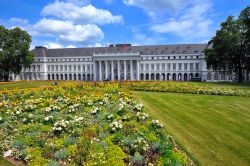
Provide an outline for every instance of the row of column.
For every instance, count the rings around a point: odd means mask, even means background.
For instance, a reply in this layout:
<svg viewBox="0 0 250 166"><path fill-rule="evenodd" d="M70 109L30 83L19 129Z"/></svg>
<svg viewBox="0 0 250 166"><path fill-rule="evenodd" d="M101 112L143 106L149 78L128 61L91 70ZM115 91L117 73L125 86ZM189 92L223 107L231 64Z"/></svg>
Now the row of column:
<svg viewBox="0 0 250 166"><path fill-rule="evenodd" d="M95 71L96 75L95 76L95 80L101 81L106 79L110 77L108 76L111 75L111 80L138 80L140 79L139 76L140 71L139 70L139 61L135 60L107 60L103 61L96 61L95 66ZM103 78L103 63L104 61L105 78ZM117 64L117 75L115 75L115 64ZM130 71L128 72L127 66L128 62L130 65ZM108 65L111 64L111 69L112 70L108 71ZM127 73L130 73L130 78L128 79L127 77ZM121 66L124 66L123 71L121 70ZM136 70L136 75L134 78L134 74ZM100 77L97 80L97 75ZM121 77L121 75L123 72L123 77ZM136 65L134 65L134 62L136 62ZM98 70L97 72L97 68L98 66ZM116 76L117 78L114 77Z"/></svg>

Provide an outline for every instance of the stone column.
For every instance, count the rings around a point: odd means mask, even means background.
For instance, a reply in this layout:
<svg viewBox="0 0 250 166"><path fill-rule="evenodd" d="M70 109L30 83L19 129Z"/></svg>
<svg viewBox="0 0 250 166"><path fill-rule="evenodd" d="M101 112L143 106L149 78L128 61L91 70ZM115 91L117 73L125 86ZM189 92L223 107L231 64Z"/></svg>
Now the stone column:
<svg viewBox="0 0 250 166"><path fill-rule="evenodd" d="M105 79L108 79L108 61L105 61Z"/></svg>
<svg viewBox="0 0 250 166"><path fill-rule="evenodd" d="M102 70L101 61L99 61L99 81L102 81Z"/></svg>
<svg viewBox="0 0 250 166"><path fill-rule="evenodd" d="M139 60L135 61L137 62L137 79L139 82L140 78L140 68L139 70L140 67Z"/></svg>
<svg viewBox="0 0 250 166"><path fill-rule="evenodd" d="M130 60L130 80L134 80L133 77L133 62L134 61Z"/></svg>
<svg viewBox="0 0 250 166"><path fill-rule="evenodd" d="M127 80L127 74L126 76L127 72L127 69L126 60L124 60L124 80Z"/></svg>
<svg viewBox="0 0 250 166"><path fill-rule="evenodd" d="M114 78L114 61L112 59L111 64L111 79L113 82Z"/></svg>
<svg viewBox="0 0 250 166"><path fill-rule="evenodd" d="M117 61L118 65L118 70L117 68L118 72L118 81L120 81L120 61L119 60Z"/></svg>

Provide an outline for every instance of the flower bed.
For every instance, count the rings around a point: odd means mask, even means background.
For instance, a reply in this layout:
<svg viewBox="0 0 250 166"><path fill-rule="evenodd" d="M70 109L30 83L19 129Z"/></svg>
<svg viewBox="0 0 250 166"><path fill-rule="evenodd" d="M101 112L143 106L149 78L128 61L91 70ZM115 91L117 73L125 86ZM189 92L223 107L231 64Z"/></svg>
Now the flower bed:
<svg viewBox="0 0 250 166"><path fill-rule="evenodd" d="M172 81L167 82L163 82L157 81L158 82L148 81L140 82L142 81L138 82L123 82L119 83L120 87L127 88L131 90L140 91L154 91L163 92L182 93L202 94L210 95L214 95L233 96L250 96L250 90L235 89L225 88L217 88L204 86L196 85L195 83L181 82L170 82Z"/></svg>
<svg viewBox="0 0 250 166"><path fill-rule="evenodd" d="M5 154L5 157L11 157L21 161L28 165L46 165L50 166L55 165L146 165L159 165L180 164L187 165L191 163L184 153L177 149L172 137L168 136L163 130L163 124L157 120L151 118L148 114L144 112L143 106L135 101L129 93L120 91L117 84L91 83L80 84L76 83L69 86L64 86L41 88L26 90L6 91L0 94L0 151Z"/></svg>

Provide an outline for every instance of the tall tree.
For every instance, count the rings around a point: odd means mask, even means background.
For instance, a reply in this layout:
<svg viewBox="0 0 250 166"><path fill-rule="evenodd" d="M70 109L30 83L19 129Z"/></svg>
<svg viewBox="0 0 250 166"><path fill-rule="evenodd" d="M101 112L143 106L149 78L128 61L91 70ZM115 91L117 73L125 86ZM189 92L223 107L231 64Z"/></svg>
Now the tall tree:
<svg viewBox="0 0 250 166"><path fill-rule="evenodd" d="M25 31L17 27L9 30L2 26L0 26L0 71L3 77L4 77L4 81L8 81L9 79L9 75L10 73L19 74L21 71L22 67L27 67L33 62L34 58L34 54L29 51L30 47L31 40L31 36Z"/></svg>
<svg viewBox="0 0 250 166"><path fill-rule="evenodd" d="M249 49L250 35L249 37L250 29L249 23L250 15L250 7L246 7L241 13L240 16L236 19L232 16L228 17L225 22L222 22L219 30L217 30L216 34L209 43L209 47L205 51L206 58L207 64L207 68L222 72L237 73L238 77L238 82L242 82L243 74L243 70L250 70L250 54Z"/></svg>

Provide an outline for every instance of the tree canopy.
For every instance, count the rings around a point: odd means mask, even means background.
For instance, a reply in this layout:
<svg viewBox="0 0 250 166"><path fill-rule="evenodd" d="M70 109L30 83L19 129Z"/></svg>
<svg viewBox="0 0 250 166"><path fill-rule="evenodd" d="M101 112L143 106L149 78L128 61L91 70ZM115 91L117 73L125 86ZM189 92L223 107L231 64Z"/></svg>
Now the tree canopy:
<svg viewBox="0 0 250 166"><path fill-rule="evenodd" d="M236 73L238 76L238 81L242 83L243 73L244 70L250 71L250 5L242 11L236 20L233 16L229 16L226 21L222 22L219 30L217 30L216 34L209 43L208 47L205 51L207 66L208 69L213 69L213 70L227 73Z"/></svg>
<svg viewBox="0 0 250 166"><path fill-rule="evenodd" d="M19 74L21 71L22 67L27 67L33 62L34 58L34 54L29 51L30 47L31 40L31 36L25 31L17 27L16 27L12 29L7 29L3 26L0 26L0 71L5 81L8 81L9 75L10 73Z"/></svg>

